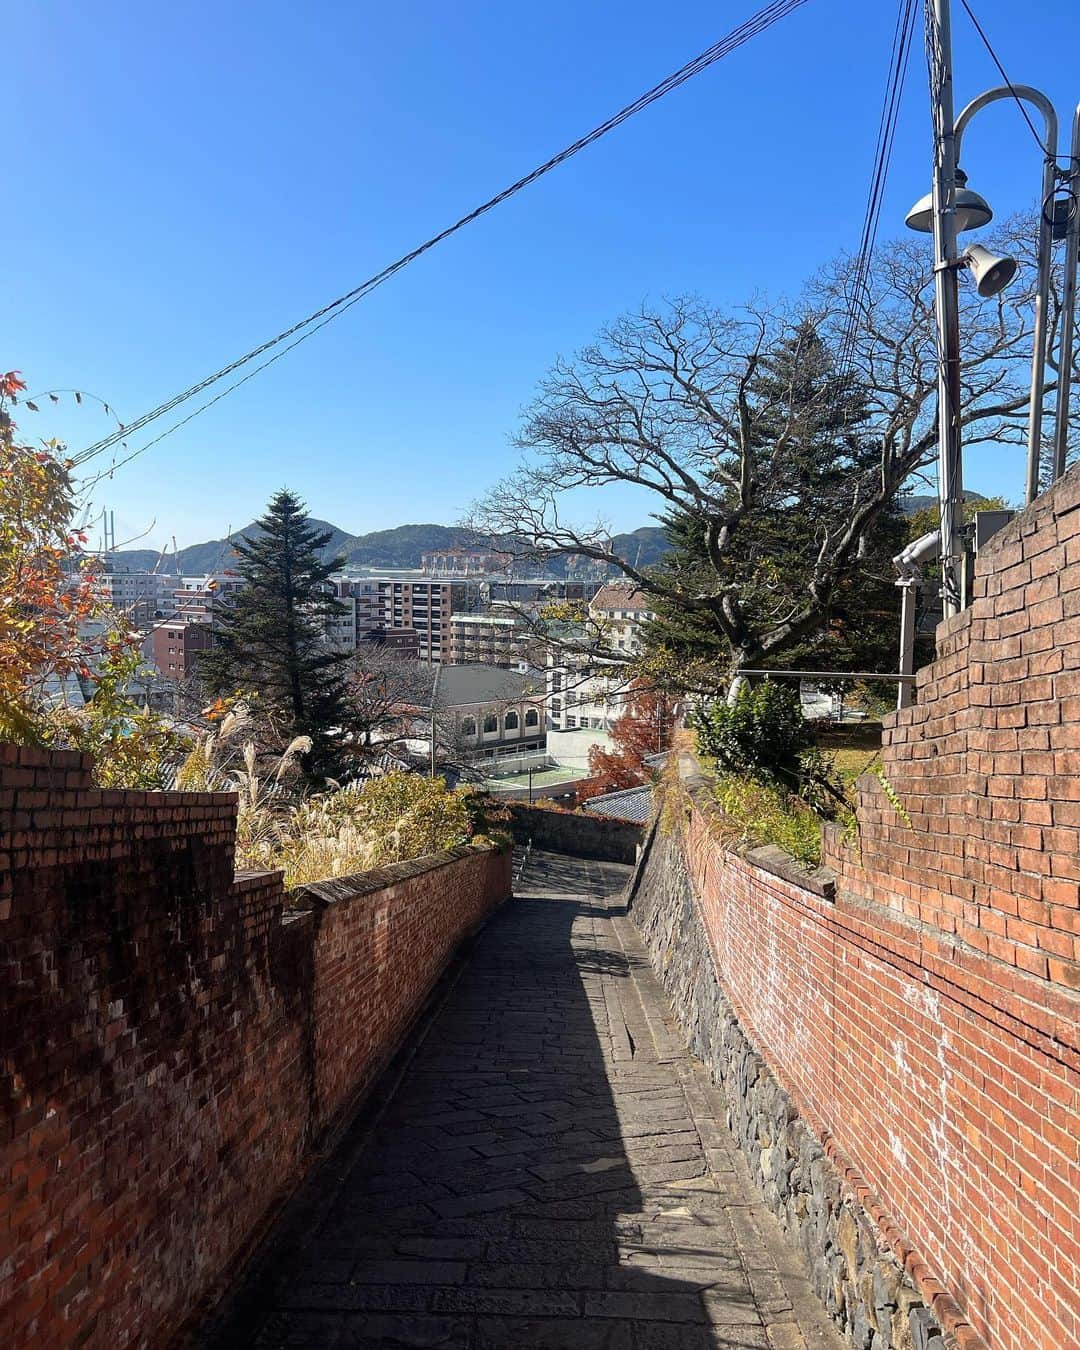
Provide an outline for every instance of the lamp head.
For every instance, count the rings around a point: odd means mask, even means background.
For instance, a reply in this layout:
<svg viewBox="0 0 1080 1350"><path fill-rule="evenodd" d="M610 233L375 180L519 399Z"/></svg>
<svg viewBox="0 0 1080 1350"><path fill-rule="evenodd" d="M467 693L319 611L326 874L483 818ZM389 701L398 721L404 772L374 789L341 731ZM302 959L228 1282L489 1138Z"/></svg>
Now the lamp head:
<svg viewBox="0 0 1080 1350"><path fill-rule="evenodd" d="M965 251L962 257L974 276L978 293L983 299L995 296L1011 282L1018 269L1018 262L1013 257L996 255L980 245L972 243Z"/></svg>
<svg viewBox="0 0 1080 1350"><path fill-rule="evenodd" d="M967 175L958 167L956 171L956 188L954 194L957 234L978 228L990 222L993 217L992 209L981 195L967 188ZM911 209L905 218L906 225L916 232L933 233L933 197L932 192L920 199Z"/></svg>

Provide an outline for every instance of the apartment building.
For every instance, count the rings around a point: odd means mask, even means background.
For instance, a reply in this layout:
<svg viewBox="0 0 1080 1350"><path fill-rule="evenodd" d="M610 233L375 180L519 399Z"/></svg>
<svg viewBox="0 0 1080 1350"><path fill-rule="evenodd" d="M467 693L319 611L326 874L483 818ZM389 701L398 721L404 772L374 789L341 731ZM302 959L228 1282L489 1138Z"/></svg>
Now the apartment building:
<svg viewBox="0 0 1080 1350"><path fill-rule="evenodd" d="M180 586L172 592L172 610L181 619L213 629L216 616L227 597L244 586L242 580L235 572L223 571L197 576L186 576L181 578Z"/></svg>
<svg viewBox="0 0 1080 1350"><path fill-rule="evenodd" d="M112 608L125 615L132 628L148 628L155 618L171 610L172 592L178 582L176 576L145 570L105 571L98 576L96 583L103 598Z"/></svg>
<svg viewBox="0 0 1080 1350"><path fill-rule="evenodd" d="M476 581L454 581L425 577L415 572L380 574L375 580L378 590L378 609L379 627L388 634L400 630L416 630L418 658L435 664L449 663L451 643L451 618L454 613L475 609L479 602L479 590Z"/></svg>
<svg viewBox="0 0 1080 1350"><path fill-rule="evenodd" d="M181 618L174 617L156 623L150 633L147 653L162 676L177 683L182 683L189 675L193 674L199 653L212 648L213 636L211 628L205 624Z"/></svg>
<svg viewBox="0 0 1080 1350"><path fill-rule="evenodd" d="M641 650L641 626L655 617L647 596L628 584L611 583L602 586L590 601L589 610L592 616L603 623L606 643L619 652L635 654Z"/></svg>
<svg viewBox="0 0 1080 1350"><path fill-rule="evenodd" d="M529 626L527 617L502 605L480 613L454 613L450 621L450 663L455 665L468 664L483 664L511 669L528 666L530 651Z"/></svg>

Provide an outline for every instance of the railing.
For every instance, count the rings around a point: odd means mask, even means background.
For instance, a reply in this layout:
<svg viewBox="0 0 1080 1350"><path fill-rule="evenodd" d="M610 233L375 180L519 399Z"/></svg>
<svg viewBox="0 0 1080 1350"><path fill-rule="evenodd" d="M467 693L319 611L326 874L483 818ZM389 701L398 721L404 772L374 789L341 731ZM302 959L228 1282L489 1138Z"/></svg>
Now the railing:
<svg viewBox="0 0 1080 1350"><path fill-rule="evenodd" d="M532 846L532 839L530 837L521 851L515 865L513 880L513 890L516 892L520 886L522 880L529 860Z"/></svg>

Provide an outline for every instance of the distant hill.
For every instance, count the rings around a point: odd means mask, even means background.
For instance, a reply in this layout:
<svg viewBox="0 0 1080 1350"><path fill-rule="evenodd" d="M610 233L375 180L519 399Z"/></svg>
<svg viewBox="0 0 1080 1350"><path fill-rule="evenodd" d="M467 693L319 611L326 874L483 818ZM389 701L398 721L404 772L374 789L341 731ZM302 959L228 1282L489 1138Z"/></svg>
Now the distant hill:
<svg viewBox="0 0 1080 1350"><path fill-rule="evenodd" d="M312 519L310 523L319 529L332 531L332 537L324 552L328 556L343 555L348 563L366 567L419 568L423 552L457 546L468 546L471 541L467 530L436 524L409 524L361 535L352 535L328 522ZM228 568L233 558L231 542L259 532L253 524L229 534L228 539L216 539L164 554L144 549L117 550L111 557L114 564L134 570L157 570L184 575L199 575ZM635 566L642 567L655 562L668 550L660 527L647 526L613 537L613 544L619 555Z"/></svg>
<svg viewBox="0 0 1080 1350"><path fill-rule="evenodd" d="M928 494L915 494L913 495L900 496L897 500L899 508L905 515L910 516L929 508L937 508L939 503L938 495ZM965 489L963 495L964 500L970 502L981 502L989 500L985 495L970 489Z"/></svg>

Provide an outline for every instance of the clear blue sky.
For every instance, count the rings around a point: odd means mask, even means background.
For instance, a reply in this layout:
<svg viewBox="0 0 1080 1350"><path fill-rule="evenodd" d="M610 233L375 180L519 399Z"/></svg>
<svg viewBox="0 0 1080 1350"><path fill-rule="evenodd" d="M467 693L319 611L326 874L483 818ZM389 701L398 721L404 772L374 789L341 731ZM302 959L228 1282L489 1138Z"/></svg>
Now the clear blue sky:
<svg viewBox="0 0 1080 1350"><path fill-rule="evenodd" d="M541 6L480 0L404 0L392 5L338 1L87 5L83 0L14 0L5 22L5 187L4 368L21 367L33 389L76 386L103 396L128 420L364 278L588 129L746 17L757 2L644 4L644 0L549 0ZM757 292L790 293L824 260L857 242L895 8L888 0L811 0L804 8L400 275L284 361L103 484L96 501L115 510L119 540L155 525L146 543L195 542L247 523L283 483L303 494L313 513L356 532L427 519L450 523L511 464L518 414L556 353L571 354L605 322L644 300L694 290L724 304ZM1064 111L1080 99L1080 6L1063 0L1007 0L974 0L1012 78L1043 86ZM966 157L973 183L1005 214L1035 202L1039 157L1014 106L987 112ZM929 125L921 44L912 61L882 230L900 232L905 208L929 186ZM958 104L998 78L958 4L955 19ZM978 451L965 466L968 485L1016 497L1023 491L1021 452ZM46 413L26 428L83 447L110 429L102 413L86 408ZM645 523L645 504L615 492L590 504L621 529Z"/></svg>

